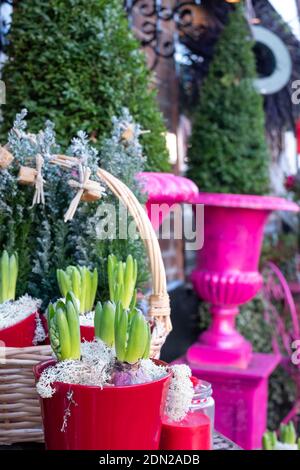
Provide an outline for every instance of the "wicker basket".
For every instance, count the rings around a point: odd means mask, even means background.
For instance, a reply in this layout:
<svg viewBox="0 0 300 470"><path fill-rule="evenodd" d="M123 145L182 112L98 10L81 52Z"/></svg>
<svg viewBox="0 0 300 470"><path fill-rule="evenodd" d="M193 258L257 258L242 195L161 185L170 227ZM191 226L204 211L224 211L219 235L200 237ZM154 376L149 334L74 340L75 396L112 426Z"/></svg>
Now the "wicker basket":
<svg viewBox="0 0 300 470"><path fill-rule="evenodd" d="M11 444L17 442L43 442L44 439L41 420L40 407L35 385L32 369L34 365L51 357L51 349L48 345L25 348L0 348L0 439L0 444ZM100 179L105 182L110 189L125 205L135 221L141 237L144 241L148 253L152 282L153 291L149 298L149 315L155 323L151 347L151 357L159 358L160 350L168 334L171 330L169 298L166 287L166 279L165 270L158 241L154 230L145 211L133 194L123 183L106 171L99 169L97 174ZM5 361L1 361L4 356Z"/></svg>
<svg viewBox="0 0 300 470"><path fill-rule="evenodd" d="M14 348L1 348L4 354L1 354L2 362L0 360L0 444L11 444L15 442L43 442L44 439L42 427L40 407L38 398L35 386L35 382L32 369L34 365L42 361L47 360L52 357L50 346L36 346L38 347Z"/></svg>
<svg viewBox="0 0 300 470"><path fill-rule="evenodd" d="M160 353L161 348L165 341L167 336L172 329L170 317L170 303L166 283L166 275L159 244L154 230L146 212L128 187L115 177L103 169L99 169L97 173L98 177L102 180L127 208L136 223L139 233L145 244L149 260L152 282L152 293L149 298L149 316L155 320L155 329L152 335L151 352L151 357L158 358Z"/></svg>

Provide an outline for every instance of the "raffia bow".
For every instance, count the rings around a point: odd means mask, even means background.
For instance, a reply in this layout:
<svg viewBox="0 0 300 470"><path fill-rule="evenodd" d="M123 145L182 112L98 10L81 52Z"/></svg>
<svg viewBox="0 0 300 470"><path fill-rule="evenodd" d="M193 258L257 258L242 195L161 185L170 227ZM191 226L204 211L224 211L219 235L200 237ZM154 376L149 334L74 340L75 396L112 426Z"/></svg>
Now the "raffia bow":
<svg viewBox="0 0 300 470"><path fill-rule="evenodd" d="M8 168L14 159L13 155L11 154L6 145L3 148L0 144L0 169L4 170L4 169Z"/></svg>
<svg viewBox="0 0 300 470"><path fill-rule="evenodd" d="M82 198L84 191L89 189L88 182L89 184L89 179L91 175L91 171L88 167L84 167L81 165L79 165L79 181L71 180L68 181L69 186L75 189L79 189L72 201L64 217L64 221L66 222L73 219L75 213L78 207L79 203Z"/></svg>
<svg viewBox="0 0 300 470"><path fill-rule="evenodd" d="M34 207L37 204L45 204L44 187L45 180L43 178L42 171L44 163L44 159L43 158L39 153L36 157L36 170L37 172L35 180L35 191L33 199L32 206L30 207Z"/></svg>
<svg viewBox="0 0 300 470"><path fill-rule="evenodd" d="M45 180L43 178L42 169L43 171L44 159L40 154L36 154L36 168L21 166L18 177L18 183L25 185L35 185L35 191L31 208L38 204L45 204L44 187Z"/></svg>
<svg viewBox="0 0 300 470"><path fill-rule="evenodd" d="M79 159L75 157L71 157L63 155L56 155L52 162L52 163L62 167L63 168L71 170L72 168L77 167L79 174L79 181L72 179L68 181L69 186L77 191L76 195L71 202L69 207L64 217L65 222L72 220L80 202L81 201L89 202L99 200L104 192L105 188L101 186L99 182L90 180L91 172L90 168L82 165Z"/></svg>

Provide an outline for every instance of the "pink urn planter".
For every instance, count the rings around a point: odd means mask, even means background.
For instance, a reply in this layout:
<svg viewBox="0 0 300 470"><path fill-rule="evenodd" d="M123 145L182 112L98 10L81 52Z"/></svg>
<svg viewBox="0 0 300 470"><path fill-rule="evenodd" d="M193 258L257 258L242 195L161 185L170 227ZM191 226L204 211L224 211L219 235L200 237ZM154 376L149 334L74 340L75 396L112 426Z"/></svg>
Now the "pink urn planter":
<svg viewBox="0 0 300 470"><path fill-rule="evenodd" d="M235 319L239 311L238 306L250 301L262 287L262 277L258 270L259 261L265 224L270 213L275 210L299 212L299 208L296 204L281 198L262 196L198 193L192 201L196 204L204 204L204 245L197 255L197 266L191 277L195 290L201 298L211 304L212 322L208 330L201 334L197 343L190 347L187 353L187 359L190 364L213 364L243 368L247 368L252 356L252 345L235 329Z"/></svg>
<svg viewBox="0 0 300 470"><path fill-rule="evenodd" d="M158 230L164 219L168 216L173 204L180 203L191 203L191 201L198 193L198 186L187 178L169 173L144 172L137 174L137 178L147 194L148 198L146 205L148 215L155 230Z"/></svg>

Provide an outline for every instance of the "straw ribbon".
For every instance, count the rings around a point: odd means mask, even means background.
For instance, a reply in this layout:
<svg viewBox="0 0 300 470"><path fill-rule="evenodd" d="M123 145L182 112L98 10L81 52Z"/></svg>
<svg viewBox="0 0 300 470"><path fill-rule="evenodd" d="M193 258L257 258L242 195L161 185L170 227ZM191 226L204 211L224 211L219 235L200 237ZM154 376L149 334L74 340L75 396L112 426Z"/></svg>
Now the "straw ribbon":
<svg viewBox="0 0 300 470"><path fill-rule="evenodd" d="M64 217L65 222L72 220L74 216L79 204L85 190L89 189L88 185L90 176L91 176L91 172L90 168L79 165L79 181L71 180L68 181L69 186L79 191L77 193L71 202L71 203Z"/></svg>
<svg viewBox="0 0 300 470"><path fill-rule="evenodd" d="M44 185L45 181L43 178L42 171L44 163L44 161L43 157L39 154L37 154L36 159L36 170L37 172L35 180L35 191L31 208L35 206L37 204L45 204L44 189Z"/></svg>
<svg viewBox="0 0 300 470"><path fill-rule="evenodd" d="M7 143L6 145L2 147L0 144L0 169L7 169L14 159L13 155L11 153L8 148L8 147Z"/></svg>

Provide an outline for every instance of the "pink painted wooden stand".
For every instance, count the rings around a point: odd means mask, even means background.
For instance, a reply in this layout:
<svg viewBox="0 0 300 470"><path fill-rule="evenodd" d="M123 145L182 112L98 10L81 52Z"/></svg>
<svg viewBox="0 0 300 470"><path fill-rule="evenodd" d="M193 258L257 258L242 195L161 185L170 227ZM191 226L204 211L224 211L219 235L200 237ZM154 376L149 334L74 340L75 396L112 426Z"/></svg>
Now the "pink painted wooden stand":
<svg viewBox="0 0 300 470"><path fill-rule="evenodd" d="M239 334L235 327L235 318L239 311L238 307L252 299L262 286L262 277L258 270L264 227L270 213L274 210L300 211L297 205L284 199L269 197L200 193L189 180L171 175L148 174L144 176L145 186L149 193L147 208L149 217L155 229L159 227L171 204L177 201L205 205L204 223L204 247L198 252L197 267L192 276L193 286L200 297L211 304L212 323L208 330L199 337L198 342L189 348L186 358L180 361L190 364L194 375L211 383L216 403L216 429L245 449L261 448L261 439L266 427L268 387L268 378L280 361L280 355L252 353L252 345ZM165 212L159 219L152 216L151 205L157 203L167 203Z"/></svg>
<svg viewBox="0 0 300 470"><path fill-rule="evenodd" d="M194 199L195 204L205 204L204 223L204 248L198 252L197 267L192 276L193 286L200 297L211 304L212 323L206 332L200 335L198 342L189 348L186 358L195 375L212 383L216 402L216 429L245 449L253 449L261 447L261 439L266 427L268 387L268 378L280 361L280 356L269 354L252 354L252 345L239 334L235 327L235 318L239 311L238 307L252 299L262 286L262 277L258 270L264 228L268 217L273 210L300 211L297 205L284 199L271 197L200 193Z"/></svg>

